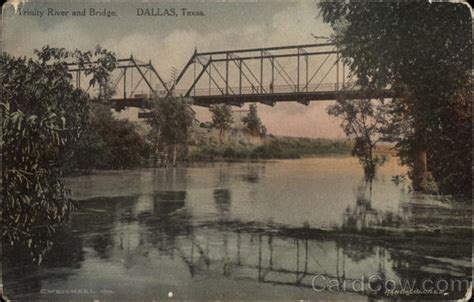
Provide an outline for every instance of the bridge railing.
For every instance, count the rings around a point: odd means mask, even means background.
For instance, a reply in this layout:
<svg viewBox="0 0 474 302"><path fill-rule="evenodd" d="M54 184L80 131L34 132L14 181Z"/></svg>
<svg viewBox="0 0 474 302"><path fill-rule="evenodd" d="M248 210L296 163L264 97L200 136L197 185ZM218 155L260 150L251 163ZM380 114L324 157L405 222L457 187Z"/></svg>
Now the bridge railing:
<svg viewBox="0 0 474 302"><path fill-rule="evenodd" d="M166 90L157 90L156 92L152 92L149 90L137 90L131 95L127 95L127 100L142 99L150 99L156 96L159 97L164 97L166 96L167 92ZM112 99L123 99L123 90L115 90L115 93Z"/></svg>
<svg viewBox="0 0 474 302"><path fill-rule="evenodd" d="M197 88L191 91L190 97L197 96L195 97L204 96L223 96L227 95L231 96L248 95L266 95L277 94L300 93L328 92L347 91L360 90L361 86L356 84L356 82L349 82L345 83L332 83L312 84L307 86L300 86L299 91L295 85L276 85L272 87L269 86L262 89L259 87L253 86L235 87L231 87L228 94L218 88ZM165 90L159 90L154 93L147 90L139 90L127 98L129 101L152 98L154 96L165 97L167 93ZM174 96L184 96L187 91L183 89L181 90L174 90ZM123 95L122 91L118 90L117 89L113 99L123 99L122 95ZM390 85L385 88L390 90Z"/></svg>
<svg viewBox="0 0 474 302"><path fill-rule="evenodd" d="M266 94L294 93L317 92L324 92L331 91L329 92L358 89L361 87L355 85L355 82L349 82L347 83L333 83L311 84L307 86L300 85L299 90L296 85L278 85L262 87L258 86L249 86L237 87L233 86L229 87L227 95L245 95ZM215 88L196 88L191 91L190 96L217 96L226 95L225 91L223 89ZM185 95L187 91L183 89L181 90L175 90L174 93L176 96Z"/></svg>

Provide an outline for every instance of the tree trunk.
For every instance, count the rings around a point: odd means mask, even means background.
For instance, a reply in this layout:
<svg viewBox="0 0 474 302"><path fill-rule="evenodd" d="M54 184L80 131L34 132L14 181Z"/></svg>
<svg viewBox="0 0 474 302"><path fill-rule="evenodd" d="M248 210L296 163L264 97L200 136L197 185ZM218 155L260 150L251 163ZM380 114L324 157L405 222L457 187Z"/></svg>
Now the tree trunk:
<svg viewBox="0 0 474 302"><path fill-rule="evenodd" d="M420 149L416 150L415 159L413 169L413 189L416 191L426 191L427 175L428 175L427 170L427 153L425 149L423 148L418 148Z"/></svg>
<svg viewBox="0 0 474 302"><path fill-rule="evenodd" d="M168 166L169 150L169 147L165 147L164 150L163 167L165 168L169 167Z"/></svg>
<svg viewBox="0 0 474 302"><path fill-rule="evenodd" d="M173 167L176 167L177 150L177 146L175 143L173 146L173 160L172 158L173 162L172 160Z"/></svg>
<svg viewBox="0 0 474 302"><path fill-rule="evenodd" d="M158 132L156 136L153 149L154 155L154 168L158 167L157 166L157 160L159 153L158 146L159 148L159 140L161 133L161 124L158 129Z"/></svg>
<svg viewBox="0 0 474 302"><path fill-rule="evenodd" d="M423 124L421 120L415 119L414 128L414 138L415 136L414 149L415 150L414 159L412 181L413 189L414 191L423 192L427 191L427 178L428 174L427 163L427 157L426 138Z"/></svg>

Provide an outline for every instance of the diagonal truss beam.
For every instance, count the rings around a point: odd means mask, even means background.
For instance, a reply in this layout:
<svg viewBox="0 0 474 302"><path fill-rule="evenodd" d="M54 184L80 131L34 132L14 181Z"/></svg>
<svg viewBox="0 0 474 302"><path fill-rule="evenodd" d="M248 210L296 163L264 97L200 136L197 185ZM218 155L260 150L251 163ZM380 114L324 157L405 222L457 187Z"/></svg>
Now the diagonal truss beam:
<svg viewBox="0 0 474 302"><path fill-rule="evenodd" d="M112 83L113 90L119 86L120 82L123 82L124 91L123 95L125 100L129 95L132 96L143 80L152 93L156 95L157 93L156 88L151 84L151 74L155 77L166 92L168 93L169 89L163 79L159 74L151 62L144 63L136 59L132 55L128 58L117 59L115 70L120 71L119 75ZM67 63L69 72L76 72L76 85L80 85L81 72L83 74L93 69L98 62L95 61L85 64L85 66L80 66L76 63ZM140 76L137 83L134 86L133 70L137 70ZM126 71L130 69L132 73L132 77L129 79ZM131 93L127 93L127 86L131 86ZM146 75L150 75L150 79L148 79Z"/></svg>
<svg viewBox="0 0 474 302"><path fill-rule="evenodd" d="M191 85L196 93L196 87L203 74L207 73L209 79L208 90L211 95L211 85L216 86L220 94L224 95L231 94L239 95L243 93L248 94L249 90L242 91L242 81L248 82L251 86L250 94L262 94L275 93L274 88L275 76L279 76L292 91L308 91L309 86L332 54L336 56L337 52L333 43L320 43L318 44L307 44L288 46L242 49L206 52L198 52L196 50L180 72L175 82L170 88L168 93L171 94L189 71L190 66L199 62L202 65L206 67L199 77L194 76ZM279 58L293 58L297 59L297 73L290 75L289 70L280 63ZM309 76L308 62L310 57L317 57L325 57L321 64L321 60L314 60L313 66L317 66L318 70ZM234 85L232 88L229 81L229 63L233 64L233 70L237 67L237 73L233 72L232 82L236 83L238 80L238 92ZM268 62L271 62L271 77L264 75L270 82L270 89L263 84L264 74L268 74L269 66ZM225 63L225 71L223 74L219 68L218 63ZM300 72L305 73L305 80L301 83ZM210 64L203 64L200 58L206 58ZM188 85L184 90L191 93ZM219 82L223 82L226 86L222 88ZM303 57L304 63L300 64L301 57ZM254 62L251 68L248 62ZM319 66L314 64L319 63Z"/></svg>
<svg viewBox="0 0 474 302"><path fill-rule="evenodd" d="M204 66L203 64L203 68L194 81L191 86L187 91L185 95L186 97L190 97L189 96L191 92L192 91L199 80L205 72L212 61L210 59Z"/></svg>

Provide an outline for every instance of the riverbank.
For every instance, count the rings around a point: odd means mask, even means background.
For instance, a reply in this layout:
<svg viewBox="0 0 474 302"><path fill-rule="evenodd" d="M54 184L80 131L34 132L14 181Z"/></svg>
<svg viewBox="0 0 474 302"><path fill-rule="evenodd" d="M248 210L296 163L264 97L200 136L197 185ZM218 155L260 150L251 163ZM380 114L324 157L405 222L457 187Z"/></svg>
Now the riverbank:
<svg viewBox="0 0 474 302"><path fill-rule="evenodd" d="M187 160L191 162L207 161L211 162L218 161L238 161L268 159L298 159L306 156L317 155L327 155L350 154L352 149L352 145L350 141L344 140L333 140L318 138L277 137L269 135L260 145L244 144L207 144L191 147Z"/></svg>
<svg viewBox="0 0 474 302"><path fill-rule="evenodd" d="M253 162L270 160L289 159L299 159L314 156L350 155L352 150L352 142L348 140L335 140L319 138L285 137L281 137L270 135L257 141L260 143L251 142L251 140L229 140L222 142L211 140L206 143L195 144L188 146L187 152L181 151L177 158L177 166L188 166L194 163L217 162ZM68 170L64 175L68 177L75 177L85 175L94 175L107 170L124 170L122 169L104 169L98 168ZM150 158L141 160L141 163L126 169L134 169L153 168L154 158ZM382 148L382 152L388 154L388 148Z"/></svg>

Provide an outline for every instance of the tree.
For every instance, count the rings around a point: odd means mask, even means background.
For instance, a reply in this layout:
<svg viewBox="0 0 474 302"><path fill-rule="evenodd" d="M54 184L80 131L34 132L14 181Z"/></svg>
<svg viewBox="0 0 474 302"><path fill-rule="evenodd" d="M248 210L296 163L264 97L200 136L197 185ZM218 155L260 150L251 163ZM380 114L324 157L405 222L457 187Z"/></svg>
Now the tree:
<svg viewBox="0 0 474 302"><path fill-rule="evenodd" d="M155 161L154 165L156 168L158 153L163 150L165 154L164 165L167 166L170 157L172 157L172 164L175 165L177 156L177 149L179 145L187 145L189 130L193 123L195 114L188 103L184 98L168 97L160 99L156 99L152 101L151 117L146 121L151 128L149 136L153 146L153 151L155 155Z"/></svg>
<svg viewBox="0 0 474 302"><path fill-rule="evenodd" d="M98 100L102 100L103 102L107 102L116 94L116 90L111 79L108 79L103 81L99 84L98 91Z"/></svg>
<svg viewBox="0 0 474 302"><path fill-rule="evenodd" d="M233 121L232 110L230 106L228 105L223 104L221 105L215 105L210 108L210 110L212 114L212 118L213 126L218 129L219 129L219 137L221 141L222 142L224 131L230 129Z"/></svg>
<svg viewBox="0 0 474 302"><path fill-rule="evenodd" d="M254 136L261 135L264 133L266 134L266 129L262 124L257 112L257 108L255 104L251 104L249 107L249 112L246 116L242 118L242 122L245 124L247 129L250 133L250 134Z"/></svg>
<svg viewBox="0 0 474 302"><path fill-rule="evenodd" d="M342 119L341 125L346 135L355 139L352 155L357 156L363 166L366 177L369 179L373 177L376 170L377 165L381 165L386 159L378 156L374 153L377 143L381 138L380 134L386 122L385 103L381 100L376 104L370 100L348 100L340 98L335 105L328 107L328 113Z"/></svg>
<svg viewBox="0 0 474 302"><path fill-rule="evenodd" d="M397 145L401 159L410 166L414 190L423 190L423 184L427 174L427 164L431 171L436 171L441 164L434 155L440 152L440 141L448 142L459 133L446 130L453 121L454 112L462 110L463 104L457 100L459 93L468 81L471 70L472 47L471 16L469 8L461 3L429 3L429 1L405 2L326 2L318 4L324 21L329 23L335 31L334 39L346 64L357 78L360 85L369 92L389 85L402 96L391 101L391 118L395 121L408 120L409 122L392 123L386 128L393 131L390 136ZM464 154L458 154L456 145L446 146L442 143L444 151L451 155L462 156L459 160L465 163L470 162L471 155L466 148ZM435 173L434 176L444 192L453 191L443 179L456 169L458 165L453 165L449 172ZM469 173L462 176L462 182L467 184L467 179L471 177ZM471 194L470 186L457 193ZM466 135L461 140L470 145L471 138ZM444 160L457 161L453 156Z"/></svg>
<svg viewBox="0 0 474 302"><path fill-rule="evenodd" d="M65 221L74 206L69 190L61 182L62 170L71 155L71 151L82 133L87 119L87 104L89 97L85 92L71 85L71 75L68 70L67 62L76 61L83 69L85 64L91 67L87 74L93 75L88 85L92 86L108 77L108 73L115 67L115 55L99 47L94 52L68 51L47 46L35 51L37 59L16 58L4 53L0 58L0 80L2 84L2 172L3 191L2 234L5 242L26 247L30 250L34 260L40 262L51 244L47 239L54 231L55 227Z"/></svg>
<svg viewBox="0 0 474 302"><path fill-rule="evenodd" d="M85 126L85 129L74 149L74 154L68 165L68 170L113 169L119 169L135 167L140 165L149 152L149 146L145 138L139 133L135 124L127 120L118 120L113 116L109 105L96 102L90 103L88 113L88 121Z"/></svg>

